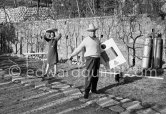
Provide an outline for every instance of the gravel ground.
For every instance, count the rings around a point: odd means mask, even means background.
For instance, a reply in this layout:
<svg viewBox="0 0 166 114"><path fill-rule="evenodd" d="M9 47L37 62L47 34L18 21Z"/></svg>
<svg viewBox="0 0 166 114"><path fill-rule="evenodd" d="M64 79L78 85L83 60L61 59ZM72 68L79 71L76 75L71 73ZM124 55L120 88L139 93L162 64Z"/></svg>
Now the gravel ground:
<svg viewBox="0 0 166 114"><path fill-rule="evenodd" d="M133 100L138 100L144 103L144 105L151 105L155 104L166 105L166 83L163 82L163 80L152 79L137 77L126 77L125 79L125 83L123 84L117 84L115 81L113 76L108 74L104 76L103 77L103 73L99 78L98 88L99 92L104 93L108 93L116 96L120 96L126 98L135 99ZM79 73L83 70L82 68L78 68L78 66L69 64L70 63L62 63L58 65L59 72L60 73L56 76L60 79L66 80L67 82L68 83L76 87L77 87L83 91L84 87L84 77L80 74ZM17 58L10 58L18 64L20 64L24 65L21 67L22 71L22 75L25 75L27 69L26 68L25 59L22 59L22 61L19 60L19 63L17 63ZM42 62L36 61L37 62L32 62L29 64L29 68L34 69L41 69L43 64ZM4 62L4 58L1 58L0 60L3 60L3 61L0 62L2 63L0 66L1 69L8 68L12 65L14 64L10 62L6 59ZM8 64L8 66L4 66L6 65L4 64ZM7 60L8 62L9 63L6 63Z"/></svg>
<svg viewBox="0 0 166 114"><path fill-rule="evenodd" d="M154 105L152 104L166 105L166 84L163 80L146 78L144 77L125 77L125 83L121 84L116 83L113 75L109 75L109 74L106 75L102 74L102 75L100 74L98 85L98 88L99 92L104 93L108 93L116 96L120 96L125 98L129 98L135 100L141 101L144 105ZM79 76L77 71L81 71L84 69L75 69L66 73L66 74L63 78L61 74L59 78L65 80L70 84L81 89L83 92L84 88L84 77L80 75ZM66 66L64 64L63 66L68 67L67 63Z"/></svg>

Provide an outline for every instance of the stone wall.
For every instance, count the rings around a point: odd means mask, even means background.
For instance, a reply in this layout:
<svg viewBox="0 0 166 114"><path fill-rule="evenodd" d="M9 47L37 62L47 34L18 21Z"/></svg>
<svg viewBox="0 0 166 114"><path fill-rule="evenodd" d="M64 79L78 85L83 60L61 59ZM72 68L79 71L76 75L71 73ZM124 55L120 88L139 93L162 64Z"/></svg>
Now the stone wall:
<svg viewBox="0 0 166 114"><path fill-rule="evenodd" d="M21 6L20 7L14 8L6 8L4 9L0 8L0 23L7 22L13 23L17 23L24 22L26 20L34 20L32 21L39 19L44 19L48 18L51 12L50 12L49 8L45 8L39 7L41 8L36 7L28 8L30 7ZM36 18L37 17L39 18Z"/></svg>
<svg viewBox="0 0 166 114"><path fill-rule="evenodd" d="M44 51L46 52L48 48L47 43L43 41L40 36L44 33L45 30L52 28L58 28L59 32L63 33L62 34L62 37L58 44L59 58L65 59L72 52L74 48L78 46L83 39L85 37L88 35L86 29L87 29L89 24L93 23L99 28L97 31L97 36L100 38L101 35L103 35L103 38L101 38L101 42L103 42L108 39L113 38L116 42L125 57L126 58L127 58L126 53L126 49L124 43L120 39L127 36L124 35L129 35L130 30L130 26L129 19L124 17L122 22L122 18L119 18L114 16L110 17L111 16L108 17L101 17L87 18L65 19L54 21L56 20L37 21L29 22L29 21L16 25L19 41L22 37L23 38L22 43L24 45L22 49L24 51L22 52L39 51L43 51L40 49L38 49L39 45L39 43L41 47L45 46ZM165 24L164 26L165 21L158 21L158 23L145 16L142 17L137 19L136 24L134 24L134 28L132 32L133 37L135 37L139 35L140 34L139 30L141 30L142 34L142 36L136 40L136 56L138 57L136 60L136 65L140 66L143 52L143 48L144 40L151 32L152 28L155 28L157 32L161 32L163 35L164 43L165 41ZM131 46L133 42L133 41L129 37L128 42ZM27 49L27 44L29 45ZM132 54L130 57L132 58Z"/></svg>

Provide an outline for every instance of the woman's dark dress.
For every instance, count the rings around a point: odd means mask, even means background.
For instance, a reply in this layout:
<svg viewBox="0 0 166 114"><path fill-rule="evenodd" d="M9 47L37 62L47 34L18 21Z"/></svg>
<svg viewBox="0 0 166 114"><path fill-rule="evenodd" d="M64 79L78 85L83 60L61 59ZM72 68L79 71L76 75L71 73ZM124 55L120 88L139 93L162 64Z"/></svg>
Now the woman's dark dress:
<svg viewBox="0 0 166 114"><path fill-rule="evenodd" d="M57 45L58 40L56 39L51 39L45 38L45 40L49 43L49 47L47 57L47 63L51 65L59 63L58 62L58 58Z"/></svg>

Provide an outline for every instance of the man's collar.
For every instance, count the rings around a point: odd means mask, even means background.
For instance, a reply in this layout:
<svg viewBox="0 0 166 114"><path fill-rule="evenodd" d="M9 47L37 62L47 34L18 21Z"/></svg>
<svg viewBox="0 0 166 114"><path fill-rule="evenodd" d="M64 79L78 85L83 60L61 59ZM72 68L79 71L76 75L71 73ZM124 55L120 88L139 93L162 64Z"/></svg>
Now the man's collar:
<svg viewBox="0 0 166 114"><path fill-rule="evenodd" d="M96 36L90 37L92 36L88 36L93 39L98 38Z"/></svg>

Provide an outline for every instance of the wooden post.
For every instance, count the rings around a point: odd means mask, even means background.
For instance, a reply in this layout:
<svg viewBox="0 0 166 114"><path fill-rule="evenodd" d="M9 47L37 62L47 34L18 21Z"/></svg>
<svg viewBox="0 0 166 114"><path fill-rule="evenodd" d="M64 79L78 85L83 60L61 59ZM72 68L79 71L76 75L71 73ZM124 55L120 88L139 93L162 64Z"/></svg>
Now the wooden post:
<svg viewBox="0 0 166 114"><path fill-rule="evenodd" d="M77 37L75 35L75 48L77 48ZM76 62L78 59L78 55L76 55Z"/></svg>
<svg viewBox="0 0 166 114"><path fill-rule="evenodd" d="M68 34L66 37L66 57L68 60L68 53L69 55L68 50Z"/></svg>
<svg viewBox="0 0 166 114"><path fill-rule="evenodd" d="M23 37L21 37L20 40L20 54L22 54L22 43Z"/></svg>
<svg viewBox="0 0 166 114"><path fill-rule="evenodd" d="M0 54L2 50L1 47L2 49L2 38L1 40L2 37L0 32Z"/></svg>
<svg viewBox="0 0 166 114"><path fill-rule="evenodd" d="M28 47L29 43L28 42L28 37L27 40L27 54L28 52Z"/></svg>
<svg viewBox="0 0 166 114"><path fill-rule="evenodd" d="M17 54L17 49L18 51L17 45L17 41L15 45L16 47L16 51L15 49L16 52L15 53Z"/></svg>
<svg viewBox="0 0 166 114"><path fill-rule="evenodd" d="M84 63L84 55L85 49L83 49L81 55L80 60L81 58L81 65L85 64ZM82 35L82 42L84 38Z"/></svg>
<svg viewBox="0 0 166 114"><path fill-rule="evenodd" d="M3 40L2 33L1 34L1 52L3 52L3 47L2 49L3 44Z"/></svg>

